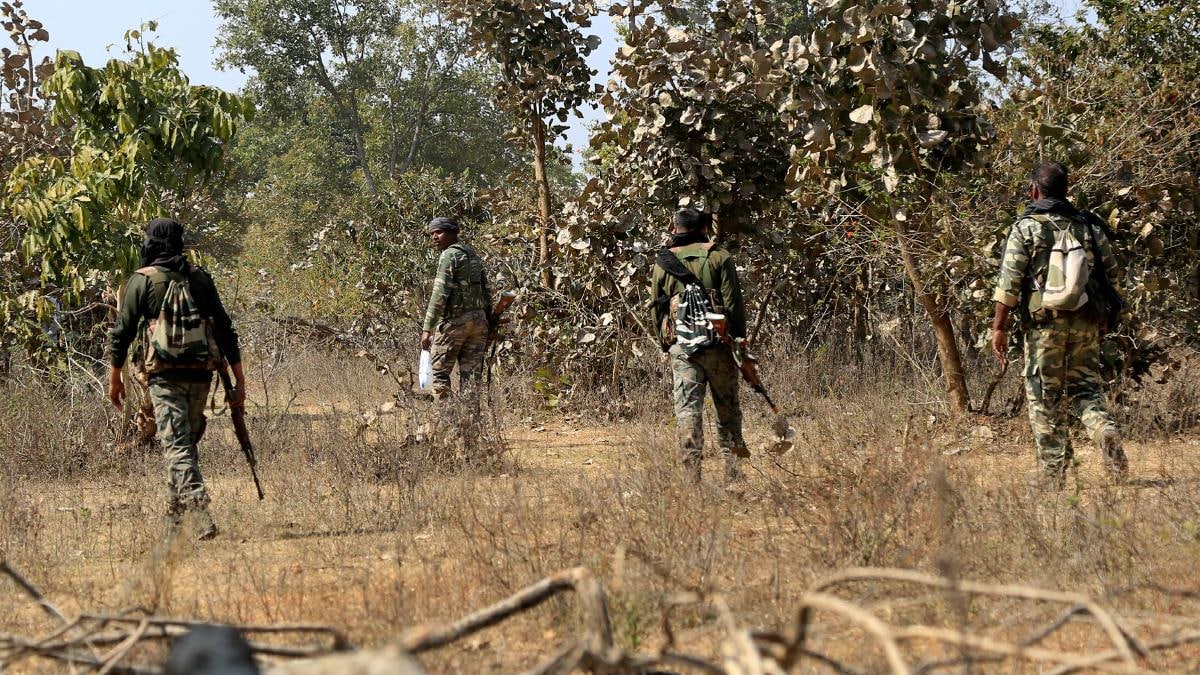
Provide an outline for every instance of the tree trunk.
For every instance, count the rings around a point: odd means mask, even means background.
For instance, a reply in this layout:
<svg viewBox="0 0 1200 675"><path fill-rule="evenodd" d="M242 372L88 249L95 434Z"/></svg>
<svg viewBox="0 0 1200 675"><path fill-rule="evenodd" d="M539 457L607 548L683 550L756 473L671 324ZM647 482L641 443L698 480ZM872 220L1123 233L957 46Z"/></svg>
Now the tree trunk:
<svg viewBox="0 0 1200 675"><path fill-rule="evenodd" d="M399 170L397 175L402 175L408 172L412 165L420 145L420 140L423 133L429 106L429 97L425 97L421 102L414 125L407 154Z"/></svg>
<svg viewBox="0 0 1200 675"><path fill-rule="evenodd" d="M366 154L364 132L358 110L357 96L351 91L349 117L354 138L356 155L364 176L364 181L372 197L378 197L378 190Z"/></svg>
<svg viewBox="0 0 1200 675"><path fill-rule="evenodd" d="M955 337L955 333L949 312L940 306L932 295L928 293L920 275L919 267L908 241L908 232L902 223L897 222L896 228L905 270L913 286L915 296L929 318L935 335L939 359L946 383L949 402L953 412L962 414L969 411L969 394L962 365L962 360Z"/></svg>
<svg viewBox="0 0 1200 675"><path fill-rule="evenodd" d="M542 285L546 288L553 288L554 280L552 269L550 242L551 220L551 209L550 188L546 168L546 128L539 111L534 110L534 170L538 193L539 239L539 263Z"/></svg>

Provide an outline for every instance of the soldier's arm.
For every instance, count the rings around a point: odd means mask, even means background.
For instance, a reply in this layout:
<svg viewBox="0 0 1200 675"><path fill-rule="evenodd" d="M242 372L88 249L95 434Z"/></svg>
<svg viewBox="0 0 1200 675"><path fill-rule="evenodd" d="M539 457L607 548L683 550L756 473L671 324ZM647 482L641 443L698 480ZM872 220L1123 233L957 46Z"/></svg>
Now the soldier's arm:
<svg viewBox="0 0 1200 675"><path fill-rule="evenodd" d="M1110 285L1114 290L1119 289L1118 280L1118 263L1110 240L1103 230L1099 228L1095 228L1102 265Z"/></svg>
<svg viewBox="0 0 1200 675"><path fill-rule="evenodd" d="M200 287L202 296L197 298L197 302L206 304L208 313L213 323L214 336L222 355L231 367L241 364L240 341L236 328L230 316L225 309L221 300L214 281L207 271L201 270L197 276L202 282Z"/></svg>
<svg viewBox="0 0 1200 675"><path fill-rule="evenodd" d="M422 330L428 332L433 332L444 316L450 289L453 283L456 260L456 249L448 248L440 255L429 302Z"/></svg>
<svg viewBox="0 0 1200 675"><path fill-rule="evenodd" d="M492 294L487 272L481 261L481 282L484 306L485 313L490 324L493 320L492 313L494 307Z"/></svg>
<svg viewBox="0 0 1200 675"><path fill-rule="evenodd" d="M720 289L728 323L730 336L734 338L746 338L746 313L734 257L730 254L721 265L721 272Z"/></svg>
<svg viewBox="0 0 1200 675"><path fill-rule="evenodd" d="M120 370L127 360L129 348L136 336L141 314L140 309L144 300L148 279L140 274L135 274L130 277L125 286L121 309L110 332L107 351L110 365L114 369Z"/></svg>
<svg viewBox="0 0 1200 675"><path fill-rule="evenodd" d="M123 408L125 388L122 376L122 369L127 359L129 347L135 337L140 324L141 308L147 290L148 280L144 275L135 274L126 282L123 301L115 323L109 334L108 354L110 365L109 371L108 396L111 403L119 410Z"/></svg>
<svg viewBox="0 0 1200 675"><path fill-rule="evenodd" d="M1011 229L1007 240L993 297L994 301L1009 308L1015 307L1020 301L1022 285L1030 262L1029 247L1023 232L1020 220Z"/></svg>
<svg viewBox="0 0 1200 675"><path fill-rule="evenodd" d="M659 266L655 265L653 269L650 293L652 320L652 329L659 341L663 341L662 328L662 322L668 310L662 299L667 297L664 287L665 273Z"/></svg>

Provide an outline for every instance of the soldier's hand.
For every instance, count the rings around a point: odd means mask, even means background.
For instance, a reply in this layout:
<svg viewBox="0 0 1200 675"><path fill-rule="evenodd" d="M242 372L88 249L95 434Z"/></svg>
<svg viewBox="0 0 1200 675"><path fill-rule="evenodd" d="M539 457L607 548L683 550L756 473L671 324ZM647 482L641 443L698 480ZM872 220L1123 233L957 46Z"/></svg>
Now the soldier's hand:
<svg viewBox="0 0 1200 675"><path fill-rule="evenodd" d="M420 341L420 348L423 350L428 350L431 348L432 340L432 333L429 331L422 331Z"/></svg>
<svg viewBox="0 0 1200 675"><path fill-rule="evenodd" d="M1004 330L994 329L992 340L992 352L999 362L1003 364L1007 362L1007 335Z"/></svg>
<svg viewBox="0 0 1200 675"><path fill-rule="evenodd" d="M114 368L110 372L108 391L108 398L117 410L123 410L123 400L126 394L125 386L119 369Z"/></svg>

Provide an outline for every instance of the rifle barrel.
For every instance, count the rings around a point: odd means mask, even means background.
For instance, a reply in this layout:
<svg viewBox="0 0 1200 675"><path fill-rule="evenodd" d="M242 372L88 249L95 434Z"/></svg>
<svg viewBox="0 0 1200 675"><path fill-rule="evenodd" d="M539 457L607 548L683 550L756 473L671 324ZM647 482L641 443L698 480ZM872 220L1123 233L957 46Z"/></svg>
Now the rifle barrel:
<svg viewBox="0 0 1200 675"><path fill-rule="evenodd" d="M233 386L227 368L221 368L217 371L225 391L225 398L230 410L230 415L241 450L249 466L257 494L258 500L262 501L266 497L256 470L257 463L249 433L245 423L244 407L234 405Z"/></svg>

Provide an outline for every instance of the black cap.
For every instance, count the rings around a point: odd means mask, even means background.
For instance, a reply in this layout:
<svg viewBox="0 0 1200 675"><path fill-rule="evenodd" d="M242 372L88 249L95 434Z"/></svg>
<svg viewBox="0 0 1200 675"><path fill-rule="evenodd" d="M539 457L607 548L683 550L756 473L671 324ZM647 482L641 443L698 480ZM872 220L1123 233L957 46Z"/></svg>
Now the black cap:
<svg viewBox="0 0 1200 675"><path fill-rule="evenodd" d="M455 219L447 217L437 217L430 221L427 227L427 232L432 232L442 230L457 231L460 229L460 225Z"/></svg>

